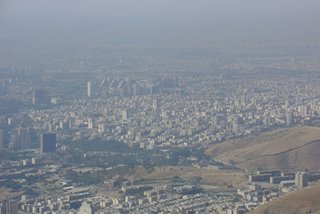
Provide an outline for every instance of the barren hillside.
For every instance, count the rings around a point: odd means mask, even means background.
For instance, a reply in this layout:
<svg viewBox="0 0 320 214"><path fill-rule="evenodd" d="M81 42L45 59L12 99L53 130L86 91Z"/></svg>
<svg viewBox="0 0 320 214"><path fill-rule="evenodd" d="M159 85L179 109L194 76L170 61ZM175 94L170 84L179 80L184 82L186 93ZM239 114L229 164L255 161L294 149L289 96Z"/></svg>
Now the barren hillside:
<svg viewBox="0 0 320 214"><path fill-rule="evenodd" d="M252 214L271 214L275 213L284 214L303 214L307 213L320 214L320 185L318 185L311 187L307 189L295 192L290 193L284 196L262 206L253 211Z"/></svg>
<svg viewBox="0 0 320 214"><path fill-rule="evenodd" d="M270 132L260 134L256 136L249 136L238 139L227 141L213 146L206 151L206 153L217 160L228 163L232 163L241 168L254 170L259 168L272 169L270 168L287 169L307 169L316 170L320 168L320 128L310 127L301 127L297 128L282 129Z"/></svg>

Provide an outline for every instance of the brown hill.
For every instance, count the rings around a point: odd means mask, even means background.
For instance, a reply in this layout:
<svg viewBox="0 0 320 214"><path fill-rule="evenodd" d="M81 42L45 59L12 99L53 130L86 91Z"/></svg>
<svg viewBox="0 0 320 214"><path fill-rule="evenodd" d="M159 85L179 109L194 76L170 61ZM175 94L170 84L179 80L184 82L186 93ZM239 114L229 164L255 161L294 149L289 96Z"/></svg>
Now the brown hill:
<svg viewBox="0 0 320 214"><path fill-rule="evenodd" d="M215 159L227 163L231 163L243 169L255 170L260 168L267 169L287 169L300 170L305 169L316 170L320 169L320 128L310 127L301 127L297 128L289 128L263 133L253 136L253 135L237 139L224 142L213 146L206 151L206 153Z"/></svg>
<svg viewBox="0 0 320 214"><path fill-rule="evenodd" d="M290 193L284 196L274 200L266 204L259 207L252 212L252 214L271 214L275 213L284 214L303 214L307 213L320 214L320 205L319 201L320 197L320 185L318 184L307 189Z"/></svg>

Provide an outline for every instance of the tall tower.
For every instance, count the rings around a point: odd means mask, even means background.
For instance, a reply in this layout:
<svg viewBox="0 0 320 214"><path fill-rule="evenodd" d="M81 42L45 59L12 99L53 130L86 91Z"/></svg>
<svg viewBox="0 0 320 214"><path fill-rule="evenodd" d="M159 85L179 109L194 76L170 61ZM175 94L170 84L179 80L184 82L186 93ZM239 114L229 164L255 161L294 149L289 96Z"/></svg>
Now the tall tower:
<svg viewBox="0 0 320 214"><path fill-rule="evenodd" d="M303 172L297 172L295 176L295 184L299 189L300 187L300 189L305 187L307 186L309 181L309 177L307 173Z"/></svg>
<svg viewBox="0 0 320 214"><path fill-rule="evenodd" d="M17 141L19 149L29 149L30 147L31 142L30 133L29 129L25 128L19 128L18 130L18 134L17 138L18 142Z"/></svg>
<svg viewBox="0 0 320 214"><path fill-rule="evenodd" d="M32 104L36 105L41 104L49 104L51 99L47 90L41 89L37 90L35 90L33 91Z"/></svg>
<svg viewBox="0 0 320 214"><path fill-rule="evenodd" d="M286 125L289 126L292 124L292 119L293 121L292 117L292 113L290 112L289 111L286 115Z"/></svg>
<svg viewBox="0 0 320 214"><path fill-rule="evenodd" d="M159 113L160 107L160 103L158 98L154 98L153 100L152 107L153 113L155 114Z"/></svg>
<svg viewBox="0 0 320 214"><path fill-rule="evenodd" d="M122 121L125 122L127 121L128 117L128 111L127 110L123 110L122 113Z"/></svg>
<svg viewBox="0 0 320 214"><path fill-rule="evenodd" d="M91 81L88 81L87 84L87 97L91 97L91 91L92 93L91 88Z"/></svg>
<svg viewBox="0 0 320 214"><path fill-rule="evenodd" d="M18 203L16 201L10 200L8 198L3 200L2 201L0 204L0 214L17 214L18 212Z"/></svg>
<svg viewBox="0 0 320 214"><path fill-rule="evenodd" d="M0 130L0 150L3 149L4 149L4 132L1 128Z"/></svg>
<svg viewBox="0 0 320 214"><path fill-rule="evenodd" d="M55 153L56 151L56 134L50 133L46 133L48 134L42 134L41 137L41 153Z"/></svg>

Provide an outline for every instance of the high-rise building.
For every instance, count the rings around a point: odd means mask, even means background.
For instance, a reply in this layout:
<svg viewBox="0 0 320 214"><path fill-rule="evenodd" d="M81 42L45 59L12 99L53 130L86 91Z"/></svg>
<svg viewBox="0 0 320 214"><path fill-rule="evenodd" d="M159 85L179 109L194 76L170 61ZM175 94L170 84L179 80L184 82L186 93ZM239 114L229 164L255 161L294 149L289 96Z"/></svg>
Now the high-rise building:
<svg viewBox="0 0 320 214"><path fill-rule="evenodd" d="M92 118L88 118L88 127L89 129L93 129L94 125L93 120Z"/></svg>
<svg viewBox="0 0 320 214"><path fill-rule="evenodd" d="M153 109L153 113L155 114L159 113L160 109L160 103L158 98L154 98L156 99L153 99L152 108Z"/></svg>
<svg viewBox="0 0 320 214"><path fill-rule="evenodd" d="M91 87L91 83L89 80L87 83L87 97L91 97L92 96L91 92L92 93Z"/></svg>
<svg viewBox="0 0 320 214"><path fill-rule="evenodd" d="M29 149L30 147L31 142L30 133L29 129L25 128L19 128L18 131L17 142L18 140L17 144L19 149Z"/></svg>
<svg viewBox="0 0 320 214"><path fill-rule="evenodd" d="M79 214L92 214L93 212L93 210L91 204L87 203L89 202L84 201L81 206L79 210Z"/></svg>
<svg viewBox="0 0 320 214"><path fill-rule="evenodd" d="M9 134L8 145L8 149L13 150L15 150L19 149L19 145L18 144L19 140L19 136L18 129L16 128L11 130L10 130Z"/></svg>
<svg viewBox="0 0 320 214"><path fill-rule="evenodd" d="M295 176L295 185L299 188L303 188L307 186L309 181L309 177L307 173L303 172L297 172Z"/></svg>
<svg viewBox="0 0 320 214"><path fill-rule="evenodd" d="M128 114L127 110L123 110L122 113L122 121L125 122L126 122L128 118Z"/></svg>
<svg viewBox="0 0 320 214"><path fill-rule="evenodd" d="M30 129L28 128L18 127L20 128L17 128L10 130L9 136L8 147L10 149L18 150L23 149L21 150L28 149L29 149L31 145L31 140Z"/></svg>
<svg viewBox="0 0 320 214"><path fill-rule="evenodd" d="M290 112L289 111L286 115L286 124L287 126L291 126L292 124L293 118L292 117L292 113Z"/></svg>
<svg viewBox="0 0 320 214"><path fill-rule="evenodd" d="M41 153L55 153L56 151L56 134L52 133L41 134Z"/></svg>
<svg viewBox="0 0 320 214"><path fill-rule="evenodd" d="M17 214L18 212L18 203L15 201L10 200L9 202L8 200L6 213L11 214Z"/></svg>
<svg viewBox="0 0 320 214"><path fill-rule="evenodd" d="M49 96L49 95L48 91L41 89L39 90L34 90L33 95L32 102L34 105L49 104L51 100Z"/></svg>
<svg viewBox="0 0 320 214"><path fill-rule="evenodd" d="M0 214L17 214L18 212L18 203L16 201L5 199L4 201L3 199L0 205Z"/></svg>
<svg viewBox="0 0 320 214"><path fill-rule="evenodd" d="M6 205L2 202L0 205L0 214L5 214L6 212L6 206L5 208Z"/></svg>
<svg viewBox="0 0 320 214"><path fill-rule="evenodd" d="M4 148L4 132L1 128L0 131L0 150Z"/></svg>
<svg viewBox="0 0 320 214"><path fill-rule="evenodd" d="M304 105L302 105L298 107L298 111L301 117L307 117L308 115L308 106Z"/></svg>
<svg viewBox="0 0 320 214"><path fill-rule="evenodd" d="M137 83L133 83L135 84L132 84L132 94L133 96L137 96L141 95L141 91L140 87Z"/></svg>

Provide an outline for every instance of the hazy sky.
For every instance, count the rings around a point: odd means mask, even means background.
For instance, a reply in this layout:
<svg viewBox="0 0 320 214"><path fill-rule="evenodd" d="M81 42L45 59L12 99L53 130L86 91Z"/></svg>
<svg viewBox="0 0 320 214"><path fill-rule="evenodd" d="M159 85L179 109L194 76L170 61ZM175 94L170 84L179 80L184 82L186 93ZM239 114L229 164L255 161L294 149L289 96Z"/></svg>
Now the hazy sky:
<svg viewBox="0 0 320 214"><path fill-rule="evenodd" d="M312 18L320 17L318 9L319 9L320 3L318 0L1 0L4 8L2 12L5 17L16 17L43 18L47 19L63 17L63 18L78 17L90 17L94 16L99 17L117 16L130 17L155 18L164 18L168 17L176 19L183 18L199 18L210 17L214 18L218 17L223 18L245 16L253 18L272 17L272 16L281 17L302 17L304 16Z"/></svg>
<svg viewBox="0 0 320 214"><path fill-rule="evenodd" d="M33 46L59 43L68 45L74 43L74 45L88 43L93 40L99 43L125 42L138 43L143 41L149 44L166 43L166 42L186 44L201 42L205 43L214 41L218 43L224 39L228 38L234 42L246 40L260 42L276 40L286 42L291 40L297 43L304 41L314 42L320 39L320 0L314 0L0 0L0 44L9 46L9 44L26 43Z"/></svg>

